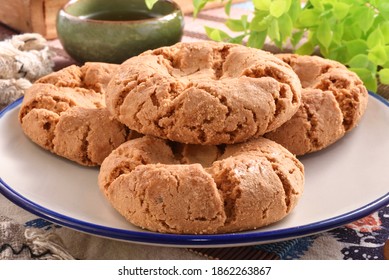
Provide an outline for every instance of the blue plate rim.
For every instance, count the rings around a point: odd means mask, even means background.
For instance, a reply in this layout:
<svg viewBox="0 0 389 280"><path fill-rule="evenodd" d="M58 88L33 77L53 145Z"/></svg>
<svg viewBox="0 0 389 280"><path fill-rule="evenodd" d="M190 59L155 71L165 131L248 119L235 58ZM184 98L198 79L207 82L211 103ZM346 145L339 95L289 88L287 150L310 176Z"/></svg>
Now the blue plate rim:
<svg viewBox="0 0 389 280"><path fill-rule="evenodd" d="M53 211L35 203L17 192L0 177L0 192L8 199L15 204L29 212L57 224L83 232L103 237L125 241L153 245L189 247L219 246L257 244L276 242L282 240L291 239L323 232L346 224L362 218L382 208L389 204L389 192L375 200L359 208L328 219L296 227L259 232L243 232L210 235L164 234L166 233L145 232L114 228L95 224L73 218ZM20 98L15 101L0 111L0 119L8 112L20 104L23 98ZM384 104L389 107L389 101L375 93L369 92L369 94Z"/></svg>

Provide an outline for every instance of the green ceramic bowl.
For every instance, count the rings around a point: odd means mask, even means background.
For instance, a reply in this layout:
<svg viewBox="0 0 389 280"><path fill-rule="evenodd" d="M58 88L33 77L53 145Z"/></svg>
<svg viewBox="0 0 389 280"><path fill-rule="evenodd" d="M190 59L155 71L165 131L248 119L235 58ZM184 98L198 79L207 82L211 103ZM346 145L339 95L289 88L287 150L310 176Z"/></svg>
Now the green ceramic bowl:
<svg viewBox="0 0 389 280"><path fill-rule="evenodd" d="M78 0L69 2L58 12L56 25L58 37L66 52L77 61L83 63L89 61L119 63L146 50L174 44L181 40L184 24L182 12L175 2L168 0L159 0L150 11L147 7L144 0Z"/></svg>

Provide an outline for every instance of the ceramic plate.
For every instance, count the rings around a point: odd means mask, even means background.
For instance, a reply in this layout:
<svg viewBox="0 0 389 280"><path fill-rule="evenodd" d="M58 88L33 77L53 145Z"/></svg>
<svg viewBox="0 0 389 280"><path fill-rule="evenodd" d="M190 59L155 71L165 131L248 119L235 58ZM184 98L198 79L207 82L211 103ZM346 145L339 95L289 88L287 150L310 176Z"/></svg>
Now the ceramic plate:
<svg viewBox="0 0 389 280"><path fill-rule="evenodd" d="M329 230L361 218L375 211L389 203L389 103L371 93L367 110L359 126L333 145L324 150L300 158L305 167L306 181L304 194L298 205L291 214L281 221L270 226L257 230L231 234L209 235L183 235L155 233L139 229L125 221L109 204L101 194L97 185L98 168L83 167L47 152L31 142L23 133L18 122L18 113L21 100L15 102L0 113L0 192L16 204L35 214L60 225L96 235L121 240L154 245L192 247L216 247L258 244L290 239Z"/></svg>

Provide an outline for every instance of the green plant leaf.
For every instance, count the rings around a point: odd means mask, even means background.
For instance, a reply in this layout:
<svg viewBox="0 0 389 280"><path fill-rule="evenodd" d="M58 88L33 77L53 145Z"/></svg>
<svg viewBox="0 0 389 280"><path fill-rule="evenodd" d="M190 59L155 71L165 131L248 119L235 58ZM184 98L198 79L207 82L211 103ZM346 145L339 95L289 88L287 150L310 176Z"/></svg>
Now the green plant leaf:
<svg viewBox="0 0 389 280"><path fill-rule="evenodd" d="M300 2L300 0L294 1L296 0L285 0L286 4L286 9L288 12L291 7L292 3L293 2Z"/></svg>
<svg viewBox="0 0 389 280"><path fill-rule="evenodd" d="M378 78L388 82L389 58L389 0L308 0L303 3L299 0L251 0L255 8L250 15L239 19L230 17L232 0L193 0L195 12L200 11L208 2L219 1L225 3L225 12L229 16L225 25L238 34L232 37L222 30L211 28L206 30L209 37L214 40L242 43L247 38L247 46L262 48L267 37L280 48L285 47L284 42L290 42L296 48L295 52L299 54L311 54L317 49L323 57L335 60L347 65L358 73L368 88L372 90L376 89Z"/></svg>
<svg viewBox="0 0 389 280"><path fill-rule="evenodd" d="M379 1L378 6L377 4L377 8L379 11L381 16L385 18L387 20L389 20L389 2L387 1Z"/></svg>
<svg viewBox="0 0 389 280"><path fill-rule="evenodd" d="M340 45L332 44L331 45L328 51L326 58L338 61L342 63L343 64L344 64L348 61L345 58L344 53L346 52L346 48L344 45Z"/></svg>
<svg viewBox="0 0 389 280"><path fill-rule="evenodd" d="M310 9L306 10L303 10L300 14L297 20L299 27L304 28L315 26L319 25L318 24L317 21L320 15L317 11Z"/></svg>
<svg viewBox="0 0 389 280"><path fill-rule="evenodd" d="M228 15L229 17L231 10L232 0L228 0L226 4L225 5L224 9L227 16Z"/></svg>
<svg viewBox="0 0 389 280"><path fill-rule="evenodd" d="M387 45L384 47L387 57L389 58L389 45ZM389 59L388 60L383 66L383 68L389 68Z"/></svg>
<svg viewBox="0 0 389 280"><path fill-rule="evenodd" d="M347 4L353 5L358 4L363 4L367 1L363 0L343 0L341 1Z"/></svg>
<svg viewBox="0 0 389 280"><path fill-rule="evenodd" d="M226 41L228 42L238 44L242 44L243 40L247 35L245 34L244 34L237 36L229 39L229 40Z"/></svg>
<svg viewBox="0 0 389 280"><path fill-rule="evenodd" d="M381 69L378 73L379 78L381 83L384 84L388 85L389 83L389 70L388 68L385 68Z"/></svg>
<svg viewBox="0 0 389 280"><path fill-rule="evenodd" d="M256 31L252 31L250 34L247 44L250 47L261 49L262 49L266 39L267 35L267 31L258 32Z"/></svg>
<svg viewBox="0 0 389 280"><path fill-rule="evenodd" d="M205 25L205 30L207 35L211 40L218 41L227 41L231 39L231 36L230 36L225 32L219 29L213 28L206 26Z"/></svg>
<svg viewBox="0 0 389 280"><path fill-rule="evenodd" d="M378 45L373 48L369 50L368 56L369 60L376 64L377 65L384 65L388 60L387 54L385 49L383 45Z"/></svg>
<svg viewBox="0 0 389 280"><path fill-rule="evenodd" d="M350 9L350 5L346 4L347 3L338 2L334 2L333 4L332 2L333 8L333 13L337 20L341 20L347 16Z"/></svg>
<svg viewBox="0 0 389 280"><path fill-rule="evenodd" d="M367 54L368 48L367 42L361 39L357 39L355 40L348 41L345 43L347 54L346 52L347 60L353 59L352 58L359 54Z"/></svg>
<svg viewBox="0 0 389 280"><path fill-rule="evenodd" d="M244 30L247 30L249 28L248 15L242 15L240 20L241 20Z"/></svg>
<svg viewBox="0 0 389 280"><path fill-rule="evenodd" d="M335 25L333 29L333 35L332 39L334 43L339 44L343 44L344 26L344 24L343 23L339 23Z"/></svg>
<svg viewBox="0 0 389 280"><path fill-rule="evenodd" d="M198 13L202 10L209 1L212 1L210 0L194 0L192 1L194 8L193 14L195 18L196 17Z"/></svg>
<svg viewBox="0 0 389 280"><path fill-rule="evenodd" d="M304 30L299 30L301 31L297 31L292 34L291 42L294 47L296 47L301 41L303 37L305 32Z"/></svg>
<svg viewBox="0 0 389 280"><path fill-rule="evenodd" d="M158 0L145 0L145 3L148 9L152 9L154 5Z"/></svg>
<svg viewBox="0 0 389 280"><path fill-rule="evenodd" d="M385 41L385 39L380 29L378 28L371 32L367 39L367 44L369 48L374 48L375 46L383 44Z"/></svg>
<svg viewBox="0 0 389 280"><path fill-rule="evenodd" d="M254 7L259 10L268 11L270 9L271 1L272 0L253 0Z"/></svg>
<svg viewBox="0 0 389 280"><path fill-rule="evenodd" d="M226 22L226 26L231 30L237 32L244 31L247 29L248 25L247 19L247 15L243 15L241 19L228 19Z"/></svg>
<svg viewBox="0 0 389 280"><path fill-rule="evenodd" d="M320 0L309 0L309 1L312 5L314 7L320 11L324 10L324 7L322 2L324 1Z"/></svg>
<svg viewBox="0 0 389 280"><path fill-rule="evenodd" d="M359 28L365 33L371 28L374 22L375 17L375 13L373 9L373 8L368 7L367 5L362 5L364 6L360 6L353 15L353 19L357 20L358 22Z"/></svg>
<svg viewBox="0 0 389 280"><path fill-rule="evenodd" d="M332 31L328 21L324 21L318 26L316 38L320 43L320 44L324 46L325 50L326 48L327 50L330 45L332 40Z"/></svg>
<svg viewBox="0 0 389 280"><path fill-rule="evenodd" d="M227 27L231 30L236 32L243 31L245 30L241 21L242 20L236 19L227 19L226 23L225 23Z"/></svg>
<svg viewBox="0 0 389 280"><path fill-rule="evenodd" d="M257 31L259 31L260 32L268 29L272 20L272 16L268 15L264 17L260 15L256 15L252 20L249 26L250 30Z"/></svg>
<svg viewBox="0 0 389 280"><path fill-rule="evenodd" d="M377 81L374 73L373 73L367 69L363 68L349 68L349 69L357 74L363 82L367 89L372 90L370 91L376 92L377 88Z"/></svg>
<svg viewBox="0 0 389 280"><path fill-rule="evenodd" d="M354 57L347 63L350 67L355 68L367 68L367 66L370 62L367 55L363 54L360 54Z"/></svg>
<svg viewBox="0 0 389 280"><path fill-rule="evenodd" d="M372 72L376 71L377 65L371 62L366 54L359 54L355 56L345 64L352 68L365 68Z"/></svg>
<svg viewBox="0 0 389 280"><path fill-rule="evenodd" d="M363 34L362 35L362 31L359 27L358 22L355 22L355 19L351 18L346 18L344 22L344 26L348 28L344 28L344 30L343 39L347 41L358 39L361 39Z"/></svg>
<svg viewBox="0 0 389 280"><path fill-rule="evenodd" d="M297 54L304 55L311 55L314 51L315 48L314 43L313 45L311 41L309 41L305 43L295 51Z"/></svg>
<svg viewBox="0 0 389 280"><path fill-rule="evenodd" d="M275 42L280 41L281 37L280 38L279 24L277 20L275 19L273 19L270 24L269 28L268 29L268 35L272 41L273 40Z"/></svg>
<svg viewBox="0 0 389 280"><path fill-rule="evenodd" d="M281 41L284 41L284 39L290 37L292 33L293 25L293 23L289 15L285 13L278 19L280 36L281 36Z"/></svg>
<svg viewBox="0 0 389 280"><path fill-rule="evenodd" d="M291 3L289 10L288 11L290 12L288 12L292 20L292 22L296 22L299 17L302 10L302 6L300 2L301 1L292 0Z"/></svg>
<svg viewBox="0 0 389 280"><path fill-rule="evenodd" d="M284 14L287 10L288 9L286 0L275 0L270 3L269 11L270 13L273 17L278 18Z"/></svg>
<svg viewBox="0 0 389 280"><path fill-rule="evenodd" d="M389 21L385 21L385 22L380 23L380 30L383 36L384 42L385 44L389 44Z"/></svg>

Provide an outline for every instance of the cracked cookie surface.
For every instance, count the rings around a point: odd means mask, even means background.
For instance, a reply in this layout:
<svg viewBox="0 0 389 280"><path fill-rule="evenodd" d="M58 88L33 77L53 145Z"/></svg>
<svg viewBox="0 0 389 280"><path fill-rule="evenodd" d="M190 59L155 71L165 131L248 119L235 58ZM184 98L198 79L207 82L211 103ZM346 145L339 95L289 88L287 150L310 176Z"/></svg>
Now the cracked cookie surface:
<svg viewBox="0 0 389 280"><path fill-rule="evenodd" d="M129 130L122 124L111 117L105 105L105 90L111 76L118 66L113 64L97 63L87 63L81 67L73 65L39 79L27 90L19 112L19 120L24 133L34 142L40 146L58 155L87 166L100 165L103 160L110 152L128 139Z"/></svg>
<svg viewBox="0 0 389 280"><path fill-rule="evenodd" d="M302 102L298 111L291 119L275 130L266 134L265 137L273 140L285 147L294 154L298 155L302 155L320 150L332 144L341 138L358 124L366 109L368 101L368 94L367 90L357 75L338 62L315 56L301 56L294 54L279 54L277 56L289 64L300 78L302 86Z"/></svg>
<svg viewBox="0 0 389 280"><path fill-rule="evenodd" d="M115 209L130 222L140 227L156 232L187 234L212 234L256 229L281 220L293 210L303 192L304 180L304 167L289 151L273 141L261 137L239 144L211 146L181 144L149 136L145 136L125 142L112 152L102 163L98 179L100 189Z"/></svg>
<svg viewBox="0 0 389 280"><path fill-rule="evenodd" d="M106 96L107 106L112 115L132 129L141 133L183 143L196 144L229 144L242 142L254 137L258 137L269 131L273 130L289 119L299 108L301 96L301 85L297 76L287 64L270 53L240 45L210 42L182 43L145 52L124 62L110 81Z"/></svg>

